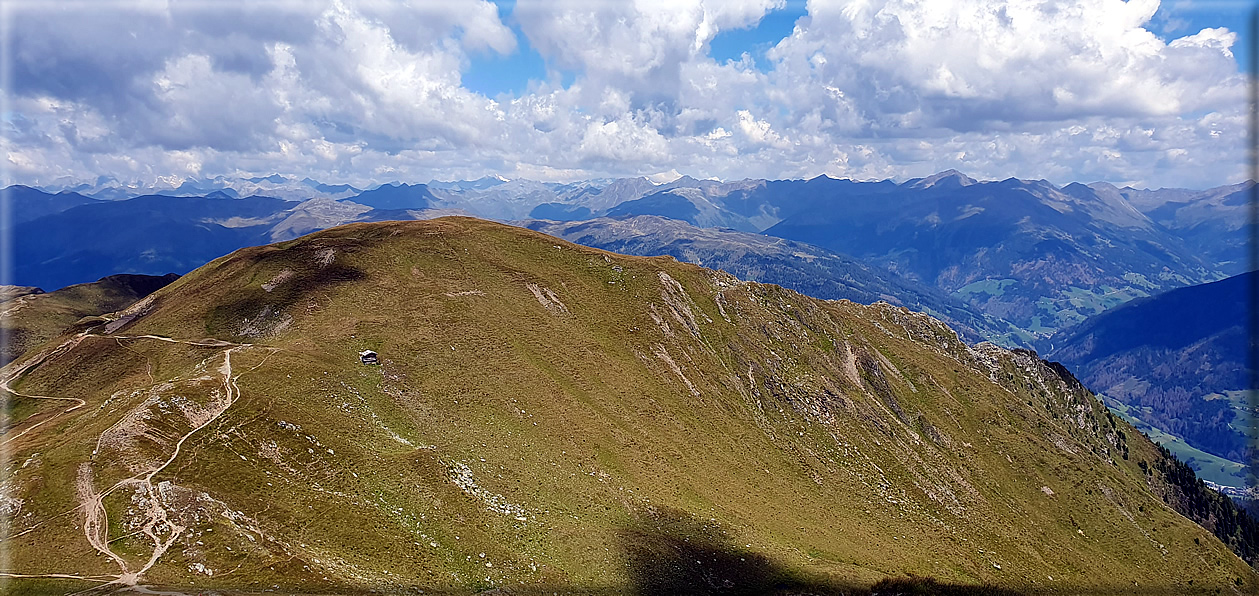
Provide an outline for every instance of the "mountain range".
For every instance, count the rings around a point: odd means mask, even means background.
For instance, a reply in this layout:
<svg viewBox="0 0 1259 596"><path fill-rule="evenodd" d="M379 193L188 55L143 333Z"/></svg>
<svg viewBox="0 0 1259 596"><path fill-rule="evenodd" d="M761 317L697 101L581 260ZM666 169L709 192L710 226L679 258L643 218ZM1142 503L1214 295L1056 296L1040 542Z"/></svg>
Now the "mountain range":
<svg viewBox="0 0 1259 596"><path fill-rule="evenodd" d="M1230 275L1240 274L1254 268L1247 251L1252 240L1246 225L1250 218L1249 209L1255 199L1255 185L1252 180L1243 183L1199 191L1179 189L1138 190L1130 188L1117 189L1103 184L1090 185L1100 192L1118 192L1135 207L1185 241L1187 247L1204 257L1218 269Z"/></svg>
<svg viewBox="0 0 1259 596"><path fill-rule="evenodd" d="M618 255L521 228L465 217L416 222L356 223L219 257L120 311L73 329L6 366L0 384L8 394L4 443L11 456L0 499L7 524L5 570L17 592L128 589L303 593L424 592L845 593L904 593L929 587L948 593L1253 593L1259 534L1255 521L1096 399L1067 370L1028 351L963 343L949 327L926 315L888 304L822 300L667 258Z"/></svg>
<svg viewBox="0 0 1259 596"><path fill-rule="evenodd" d="M1246 261L1238 209L1254 185L1249 183L1202 191L1121 189L1105 184L1056 186L1044 181L979 182L952 170L928 178L905 181L859 182L821 177L810 180L749 180L726 182L680 177L662 183L643 178L547 183L491 177L469 182L381 185L338 198L317 195L318 183L277 176L247 179L236 186L274 181L311 190L300 203L255 197L227 201L228 180L199 185L184 181L191 191L222 187L203 197L148 196L108 202L73 193L48 194L16 186L5 191L9 201L31 215L16 220L10 231L18 258L12 283L53 289L119 272L152 274L183 273L231 249L286 239L345 223L464 214L506 221L531 217L558 221L648 215L668 217L700 227L722 227L798 241L882 267L910 281L931 286L967 304L974 313L1008 322L1018 328L1017 338L989 338L1051 350L1051 334L1131 299L1226 277ZM95 249L70 240L98 219L109 222L105 248ZM160 227L194 239L186 249L175 245L158 230L140 231L160 220Z"/></svg>
<svg viewBox="0 0 1259 596"><path fill-rule="evenodd" d="M239 177L219 176L204 178L195 176L183 177L162 177L147 183L135 181L125 182L109 176L102 176L90 183L72 183L49 186L42 189L53 192L70 192L101 200L119 200L148 195L177 196L203 196L219 192L232 198L262 195L290 200L306 200L312 198L342 198L358 194L362 190L346 184L325 184L307 177L302 179L278 174Z"/></svg>
<svg viewBox="0 0 1259 596"><path fill-rule="evenodd" d="M987 314L1009 321L1030 333L1027 341L1043 349L1052 333L1125 301L1180 286L1218 279L1221 273L1185 246L1184 242L1124 202L1098 194L1080 184L1059 188L1043 181L976 182L956 173L947 174L899 185L809 181L819 188L799 194L816 196L820 206L789 215L764 233L817 244L876 264L954 294Z"/></svg>
<svg viewBox="0 0 1259 596"><path fill-rule="evenodd" d="M10 209L14 284L51 290L119 273L155 275L186 272L237 248L282 241L349 222L423 219L460 213L509 220L592 246L641 255L662 255L726 270L744 279L778 284L816 297L870 303L881 299L941 318L970 342L989 340L1008 347L1029 347L1056 357L1089 319L1134 299L1220 279L1245 265L1245 200L1255 189L1251 182L1205 190L1119 188L1105 183L1056 185L1043 181L1015 180L981 182L951 170L921 180L869 182L829 179L716 181L677 176L549 183L491 177L471 181L373 185L365 190L279 176L206 182L187 179L156 194L136 197L90 189L95 195L11 187L3 192ZM1156 377L1157 366L1147 358L1144 365L1113 369L1132 387L1161 386L1176 396L1156 411L1126 410L1119 385L1098 377L1083 359L1069 362L1088 385L1112 399L1111 405L1218 484L1240 485L1245 414L1237 385L1205 391ZM1223 371L1239 359L1215 348L1198 352L1200 365ZM282 189L281 198L239 195L262 188ZM204 196L168 196L178 188ZM1224 422L1229 412L1240 412L1242 417ZM1211 396L1224 395L1233 408Z"/></svg>

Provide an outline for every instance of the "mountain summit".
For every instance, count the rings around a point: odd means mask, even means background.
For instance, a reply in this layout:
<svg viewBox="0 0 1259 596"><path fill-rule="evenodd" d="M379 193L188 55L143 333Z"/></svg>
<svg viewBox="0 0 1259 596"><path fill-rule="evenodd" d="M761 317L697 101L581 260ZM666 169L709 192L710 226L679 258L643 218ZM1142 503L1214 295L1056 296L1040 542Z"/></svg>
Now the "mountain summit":
<svg viewBox="0 0 1259 596"><path fill-rule="evenodd" d="M950 169L932 175L925 178L912 180L906 183L909 187L921 189L936 187L943 188L969 186L975 184L975 180L954 169Z"/></svg>

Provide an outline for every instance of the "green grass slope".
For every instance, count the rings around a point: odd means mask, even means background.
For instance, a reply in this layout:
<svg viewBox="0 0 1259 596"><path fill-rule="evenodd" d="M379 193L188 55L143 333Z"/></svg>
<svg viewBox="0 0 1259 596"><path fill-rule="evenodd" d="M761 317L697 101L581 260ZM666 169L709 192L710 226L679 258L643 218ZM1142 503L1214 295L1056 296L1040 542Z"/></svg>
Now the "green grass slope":
<svg viewBox="0 0 1259 596"><path fill-rule="evenodd" d="M816 593L992 586L991 593L1251 593L1259 577L1219 539L1174 510L1197 490L1156 446L1108 411L1063 370L1024 352L966 345L935 319L886 305L822 301L663 258L627 257L575 245L528 230L464 218L353 225L219 258L117 314L109 324L64 337L2 370L14 423L3 436L4 575L9 593L118 589L133 585L253 593L471 592ZM379 352L380 366L359 364L364 348Z"/></svg>

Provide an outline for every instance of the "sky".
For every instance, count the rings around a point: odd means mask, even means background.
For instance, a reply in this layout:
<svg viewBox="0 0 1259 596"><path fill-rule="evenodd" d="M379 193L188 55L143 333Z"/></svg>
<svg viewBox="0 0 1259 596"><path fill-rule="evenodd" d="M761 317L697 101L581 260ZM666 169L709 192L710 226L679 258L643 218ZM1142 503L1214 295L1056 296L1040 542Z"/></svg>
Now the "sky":
<svg viewBox="0 0 1259 596"><path fill-rule="evenodd" d="M1210 187L1248 179L1248 90L1253 2L1122 0L651 0L606 2L561 0L373 0L218 2L171 0L18 2L0 4L2 36L0 183L59 186L110 178L126 183L175 185L187 178L282 174L362 187L381 182L473 179L488 175L556 181L676 172L700 178L835 178L903 180L953 168L979 179L1046 179L1056 183L1104 181L1139 187Z"/></svg>

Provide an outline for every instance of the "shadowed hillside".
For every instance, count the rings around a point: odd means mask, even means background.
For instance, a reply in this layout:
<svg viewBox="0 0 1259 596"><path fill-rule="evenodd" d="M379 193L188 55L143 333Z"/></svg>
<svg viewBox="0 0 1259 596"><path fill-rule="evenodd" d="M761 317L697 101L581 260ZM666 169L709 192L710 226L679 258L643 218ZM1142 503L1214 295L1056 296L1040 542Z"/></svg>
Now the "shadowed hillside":
<svg viewBox="0 0 1259 596"><path fill-rule="evenodd" d="M1256 457L1253 440L1256 432L1253 401L1245 395L1250 383L1250 346L1247 326L1251 316L1251 290L1259 273L1252 272L1207 284L1178 289L1154 297L1138 300L1098 316L1054 340L1059 345L1050 356L1071 368L1085 384L1112 400L1116 407L1134 419L1183 439L1189 446L1232 462L1245 463ZM1212 476L1218 483L1234 486L1248 485L1235 463L1236 475ZM1200 452L1194 462L1200 469L1207 463Z"/></svg>
<svg viewBox="0 0 1259 596"><path fill-rule="evenodd" d="M124 308L177 279L178 275L155 276L120 274L103 278L95 282L75 285L47 293L28 294L0 304L0 364L6 364L26 351L60 335L85 317L110 313Z"/></svg>

